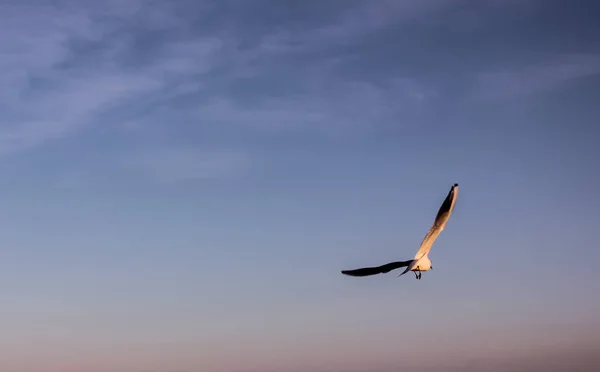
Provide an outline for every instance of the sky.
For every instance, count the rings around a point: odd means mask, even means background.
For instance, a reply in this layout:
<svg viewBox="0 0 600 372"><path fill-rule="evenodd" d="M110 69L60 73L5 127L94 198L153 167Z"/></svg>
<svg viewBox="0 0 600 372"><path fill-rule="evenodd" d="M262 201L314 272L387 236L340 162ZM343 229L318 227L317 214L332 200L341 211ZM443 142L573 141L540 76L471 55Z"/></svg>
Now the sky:
<svg viewBox="0 0 600 372"><path fill-rule="evenodd" d="M446 0L308 0L303 2L282 0L105 0L0 0L0 256L0 370L14 372L335 372L565 370L593 371L600 365L600 281L598 277L600 117L600 5L597 1L515 0L450 1ZM431 250L432 269L417 282L411 273L396 279L395 273L365 278L344 277L339 271L412 258L453 183L461 185L453 215Z"/></svg>

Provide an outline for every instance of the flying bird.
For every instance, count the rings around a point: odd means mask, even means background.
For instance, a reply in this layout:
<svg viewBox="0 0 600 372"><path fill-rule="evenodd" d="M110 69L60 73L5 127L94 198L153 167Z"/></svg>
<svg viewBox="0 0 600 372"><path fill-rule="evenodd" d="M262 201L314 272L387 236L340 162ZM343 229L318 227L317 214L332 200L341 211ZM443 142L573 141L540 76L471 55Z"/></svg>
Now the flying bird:
<svg viewBox="0 0 600 372"><path fill-rule="evenodd" d="M430 250L435 240L444 229L449 218L454 208L458 194L458 184L455 183L451 188L447 196L439 209L433 224L423 240L418 251L412 260L391 262L378 267L369 267L351 270L346 270L340 271L346 275L360 277L373 275L383 273L387 273L391 271L402 267L406 267L405 271L401 273L398 277L410 271L415 273L416 279L420 280L422 275L421 272L432 269L432 263L428 256Z"/></svg>

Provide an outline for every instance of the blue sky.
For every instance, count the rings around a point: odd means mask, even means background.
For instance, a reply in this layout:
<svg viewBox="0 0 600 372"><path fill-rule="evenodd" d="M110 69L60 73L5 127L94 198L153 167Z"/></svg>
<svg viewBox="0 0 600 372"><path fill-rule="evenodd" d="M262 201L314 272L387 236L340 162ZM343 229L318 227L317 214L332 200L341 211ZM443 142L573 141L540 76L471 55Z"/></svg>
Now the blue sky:
<svg viewBox="0 0 600 372"><path fill-rule="evenodd" d="M600 53L600 6L594 1L562 1L332 0L295 2L278 0L166 1L20 1L0 0L0 189L3 199L0 221L0 368L12 372L151 372L158 371L271 372L389 372L408 366L417 370L495 371L533 365L550 371L563 365L589 367L600 362L592 352L600 341L600 281L597 276L598 236ZM396 278L394 274L358 279L341 275L339 270L412 258L451 185L461 185L454 215L430 252L434 268L417 282L412 275Z"/></svg>

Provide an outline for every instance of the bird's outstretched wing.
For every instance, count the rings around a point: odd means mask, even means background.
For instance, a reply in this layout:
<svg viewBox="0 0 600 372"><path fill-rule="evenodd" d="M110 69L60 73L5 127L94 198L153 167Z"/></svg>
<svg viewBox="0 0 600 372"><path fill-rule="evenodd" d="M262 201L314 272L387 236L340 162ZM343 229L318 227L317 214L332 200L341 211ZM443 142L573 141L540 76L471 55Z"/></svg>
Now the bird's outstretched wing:
<svg viewBox="0 0 600 372"><path fill-rule="evenodd" d="M363 268L352 270L346 270L340 271L345 275L361 277L364 276L368 276L383 273L387 273L395 269L408 266L413 260L407 261L400 261L388 263L384 265L376 267L371 267Z"/></svg>
<svg viewBox="0 0 600 372"><path fill-rule="evenodd" d="M443 230L454 208L458 194L458 184L455 183L451 188L446 198L439 209L434 222L428 233L426 235L422 242L420 247L414 258L416 260L420 259L421 257L429 252L434 242Z"/></svg>

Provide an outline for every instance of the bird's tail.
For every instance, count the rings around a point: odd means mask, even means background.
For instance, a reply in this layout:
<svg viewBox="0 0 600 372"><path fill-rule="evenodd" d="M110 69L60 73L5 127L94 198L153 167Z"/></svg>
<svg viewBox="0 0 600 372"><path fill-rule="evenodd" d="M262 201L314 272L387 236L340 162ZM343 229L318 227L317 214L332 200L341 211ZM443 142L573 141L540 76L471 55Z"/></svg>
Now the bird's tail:
<svg viewBox="0 0 600 372"><path fill-rule="evenodd" d="M399 277L405 274L414 268L414 267L418 260L412 260L403 272L397 276Z"/></svg>

